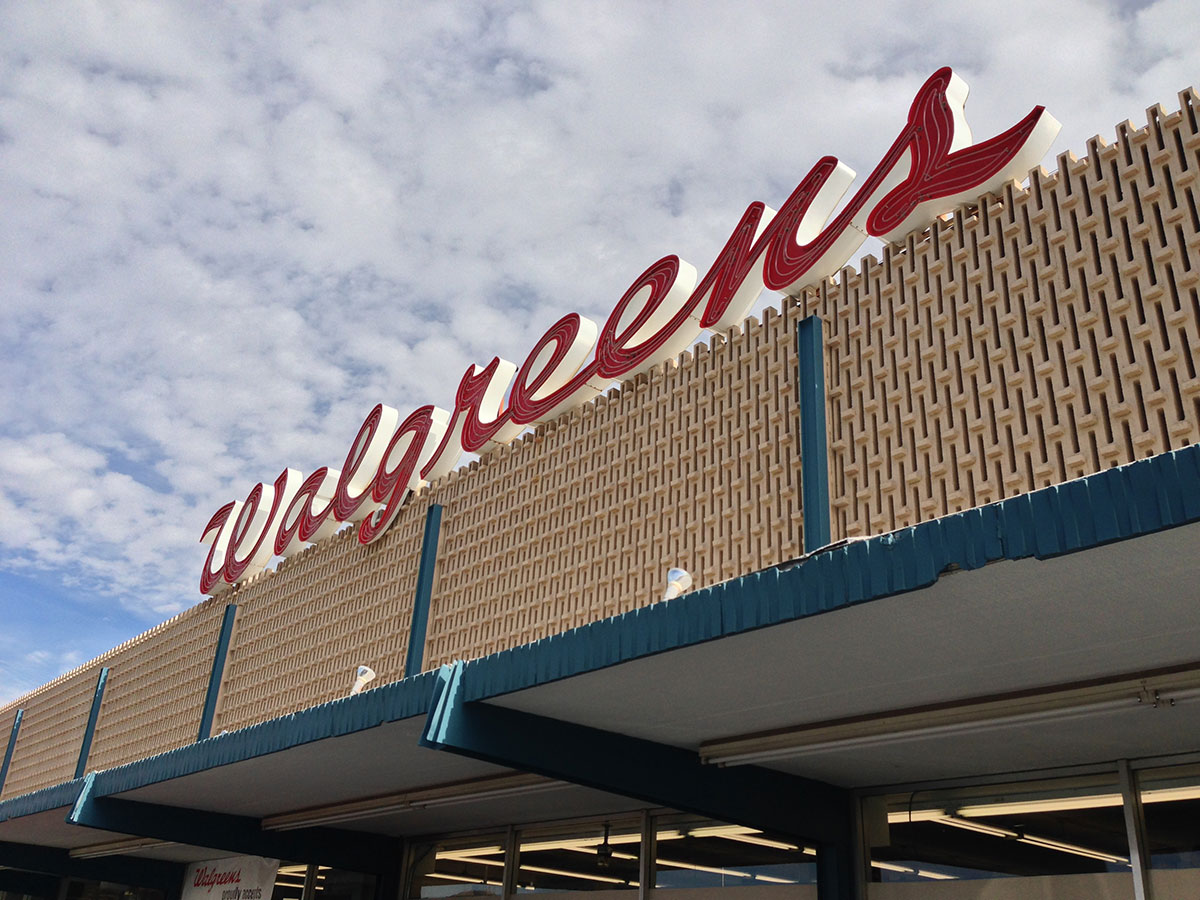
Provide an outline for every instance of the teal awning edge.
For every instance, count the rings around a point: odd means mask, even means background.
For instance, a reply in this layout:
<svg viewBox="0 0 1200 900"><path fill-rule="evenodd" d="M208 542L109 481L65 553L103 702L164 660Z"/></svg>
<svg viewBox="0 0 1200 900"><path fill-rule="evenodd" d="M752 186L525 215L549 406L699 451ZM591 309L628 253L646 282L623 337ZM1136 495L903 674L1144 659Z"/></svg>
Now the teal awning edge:
<svg viewBox="0 0 1200 900"><path fill-rule="evenodd" d="M636 659L929 586L949 569L971 570L1001 560L1046 559L1200 521L1200 445L1193 445L1079 479L888 533L821 550L791 565L755 573L465 663L462 689L466 701L482 700Z"/></svg>
<svg viewBox="0 0 1200 900"><path fill-rule="evenodd" d="M1200 445L1194 445L1080 479L889 533L821 550L789 566L759 572L462 664L464 701L481 700L628 661L929 586L950 568L970 570L1001 560L1045 559L1200 521ZM430 712L438 672L428 672L95 774L96 794L109 795ZM0 802L0 821L73 804L83 781L75 780Z"/></svg>
<svg viewBox="0 0 1200 900"><path fill-rule="evenodd" d="M73 779L53 786L10 798L0 802L0 822L23 817L74 805L83 786L84 779Z"/></svg>
<svg viewBox="0 0 1200 900"><path fill-rule="evenodd" d="M223 733L187 746L96 773L94 788L97 795L108 795L281 751L315 741L351 734L390 722L426 714L432 701L436 672L431 671L351 696L338 699L232 732Z"/></svg>

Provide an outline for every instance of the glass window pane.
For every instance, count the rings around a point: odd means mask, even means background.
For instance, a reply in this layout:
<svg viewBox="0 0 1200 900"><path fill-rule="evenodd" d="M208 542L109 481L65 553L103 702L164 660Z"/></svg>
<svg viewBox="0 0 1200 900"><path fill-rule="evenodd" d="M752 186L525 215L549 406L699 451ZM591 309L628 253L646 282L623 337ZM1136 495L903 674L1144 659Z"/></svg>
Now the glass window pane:
<svg viewBox="0 0 1200 900"><path fill-rule="evenodd" d="M319 867L316 878L314 900L373 900L374 896L376 878L372 875L338 869Z"/></svg>
<svg viewBox="0 0 1200 900"><path fill-rule="evenodd" d="M656 888L745 887L788 884L814 884L816 880L815 850L757 829L689 816L665 816L654 819L656 838Z"/></svg>
<svg viewBox="0 0 1200 900"><path fill-rule="evenodd" d="M432 843L418 847L415 852L408 897L415 898L439 898L501 893L504 865L505 836L502 834L479 838Z"/></svg>
<svg viewBox="0 0 1200 900"><path fill-rule="evenodd" d="M271 900L301 900L305 878L308 866L303 864L282 863L278 869Z"/></svg>
<svg viewBox="0 0 1200 900"><path fill-rule="evenodd" d="M634 890L638 888L641 833L641 818L523 831L520 836L516 883L518 893L611 890Z"/></svg>
<svg viewBox="0 0 1200 900"><path fill-rule="evenodd" d="M1140 773L1139 782L1144 814L1153 889L1159 896L1194 896L1200 893L1200 764L1150 770Z"/></svg>
<svg viewBox="0 0 1200 900"><path fill-rule="evenodd" d="M999 884L987 887L987 897L1021 897L1029 892L1018 879L1033 877L1068 878L1096 896L1107 896L1109 888L1132 891L1132 879L1120 791L1115 774L1077 779L1019 783L900 794L888 796L877 815L886 815L886 828L867 828L883 842L871 848L871 863L872 899L904 895L886 890L886 885L902 882L925 882L929 896L936 896L935 882L1012 878L1011 892ZM954 889L954 897L976 895Z"/></svg>
<svg viewBox="0 0 1200 900"><path fill-rule="evenodd" d="M69 879L63 896L68 900L160 900L163 896L161 891L116 883ZM8 893L8 899L13 900L20 895L23 899L27 896Z"/></svg>

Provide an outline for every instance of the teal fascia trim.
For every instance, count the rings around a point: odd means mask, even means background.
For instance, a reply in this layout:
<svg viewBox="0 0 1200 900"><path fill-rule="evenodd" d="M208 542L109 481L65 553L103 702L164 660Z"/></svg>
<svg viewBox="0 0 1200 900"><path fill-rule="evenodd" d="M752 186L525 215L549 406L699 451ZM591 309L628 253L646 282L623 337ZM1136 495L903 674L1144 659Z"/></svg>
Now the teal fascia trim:
<svg viewBox="0 0 1200 900"><path fill-rule="evenodd" d="M225 607L206 694L197 740L203 740L210 737L221 687L225 665L237 612L237 605L231 603Z"/></svg>
<svg viewBox="0 0 1200 900"><path fill-rule="evenodd" d="M949 566L972 570L994 561L1053 557L1200 521L1200 446L1192 446L1064 484L815 554L789 567L763 571L463 664L460 690L464 701L481 700L662 652L814 615L932 585ZM438 672L433 671L96 774L94 789L100 795L112 794L430 712ZM29 804L34 794L0 803L0 816L17 804ZM49 790L71 791L73 782Z"/></svg>
<svg viewBox="0 0 1200 900"><path fill-rule="evenodd" d="M466 663L462 690L466 701L480 700L702 642L802 618L933 585L947 568L977 569L991 562L1032 558L1047 559L1200 521L1200 445L1194 445L1079 479L885 534L826 549L787 566L758 572Z"/></svg>
<svg viewBox="0 0 1200 900"><path fill-rule="evenodd" d="M420 674L423 663L423 655L432 596L443 506L431 503L427 511L414 603L409 632L409 639L405 669L405 678Z"/></svg>
<svg viewBox="0 0 1200 900"><path fill-rule="evenodd" d="M83 784L83 779L77 779L7 799L0 803L0 822L71 806L75 803Z"/></svg>
<svg viewBox="0 0 1200 900"><path fill-rule="evenodd" d="M819 316L808 316L797 324L798 376L801 428L801 477L804 550L809 554L831 543L831 512L829 496L827 424L826 420L823 324Z"/></svg>
<svg viewBox="0 0 1200 900"><path fill-rule="evenodd" d="M99 673L78 759L74 777L78 779L84 775L91 746L95 733L106 684L110 669L102 666Z"/></svg>
<svg viewBox="0 0 1200 900"><path fill-rule="evenodd" d="M24 712L22 708L16 710L12 727L2 763L0 763L0 793L2 793L14 753Z"/></svg>
<svg viewBox="0 0 1200 900"><path fill-rule="evenodd" d="M377 834L322 827L304 828L291 831L264 831L258 818L99 796L94 789L96 777L94 773L88 775L77 800L66 819L69 824L101 830L238 853L324 865L360 872L383 874L389 872L404 850L402 840Z"/></svg>
<svg viewBox="0 0 1200 900"><path fill-rule="evenodd" d="M389 722L426 714L429 710L437 672L429 672L424 675L386 685L236 731L215 736L193 744L97 773L93 791L100 795L112 794L273 753L315 741L351 734Z"/></svg>

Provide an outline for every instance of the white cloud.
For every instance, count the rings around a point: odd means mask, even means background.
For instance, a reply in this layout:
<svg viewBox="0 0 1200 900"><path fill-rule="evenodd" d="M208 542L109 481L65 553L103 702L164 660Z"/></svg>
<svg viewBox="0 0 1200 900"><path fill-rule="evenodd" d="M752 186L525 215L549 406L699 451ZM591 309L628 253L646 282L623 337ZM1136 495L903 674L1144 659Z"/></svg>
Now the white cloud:
<svg viewBox="0 0 1200 900"><path fill-rule="evenodd" d="M196 600L201 528L215 508L284 468L339 464L362 417L375 403L448 405L465 365L501 354L517 362L546 327L570 309L602 319L632 278L660 255L676 252L703 269L753 199L778 205L819 156L833 152L864 176L900 128L916 87L940 64L954 65L974 88L967 113L979 138L1003 129L1041 102L1066 125L1057 147L1083 153L1086 137L1173 95L1200 69L1184 3L928 4L889 20L869 3L643 3L309 4L80 3L9 6L0 46L0 262L4 291L0 332L0 563L86 585L150 619Z"/></svg>

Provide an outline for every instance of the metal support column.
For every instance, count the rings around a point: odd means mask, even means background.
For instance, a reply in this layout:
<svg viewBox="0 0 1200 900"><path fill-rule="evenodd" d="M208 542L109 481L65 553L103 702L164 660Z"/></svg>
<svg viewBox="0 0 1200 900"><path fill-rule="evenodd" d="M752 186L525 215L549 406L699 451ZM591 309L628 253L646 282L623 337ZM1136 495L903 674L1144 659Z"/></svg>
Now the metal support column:
<svg viewBox="0 0 1200 900"><path fill-rule="evenodd" d="M797 328L798 370L798 386L801 426L801 475L804 552L810 553L831 543L831 517L829 497L828 452L825 399L823 328L821 318L810 315L799 322Z"/></svg>
<svg viewBox="0 0 1200 900"><path fill-rule="evenodd" d="M197 740L204 740L211 736L226 661L237 611L237 605L231 603L226 606L223 617L209 679Z"/></svg>
<svg viewBox="0 0 1200 900"><path fill-rule="evenodd" d="M431 602L441 521L442 505L432 503L427 511L412 617L409 632L409 641L405 667L405 677L411 677L422 672L424 648Z"/></svg>
<svg viewBox="0 0 1200 900"><path fill-rule="evenodd" d="M1128 760L1119 760L1118 766L1128 844L1133 875L1135 900L1152 900L1152 889L1150 884L1148 846L1146 838L1144 814L1136 773L1132 771Z"/></svg>
<svg viewBox="0 0 1200 900"><path fill-rule="evenodd" d="M0 764L0 794L2 794L5 782L11 763L15 749L23 716L24 710L20 708L15 713L14 720L5 752L2 764Z"/></svg>
<svg viewBox="0 0 1200 900"><path fill-rule="evenodd" d="M501 882L501 894L503 898L509 898L517 895L517 883L519 864L519 839L515 827L509 826L506 834L504 860Z"/></svg>
<svg viewBox="0 0 1200 900"><path fill-rule="evenodd" d="M85 730L74 776L76 778L81 778L85 774L87 761L97 725L107 679L110 671L108 667L102 667L99 673L88 719Z"/></svg>
<svg viewBox="0 0 1200 900"><path fill-rule="evenodd" d="M655 888L656 870L656 832L654 826L654 821L648 810L644 810L641 819L641 837L639 863L639 900L647 900L650 891Z"/></svg>

